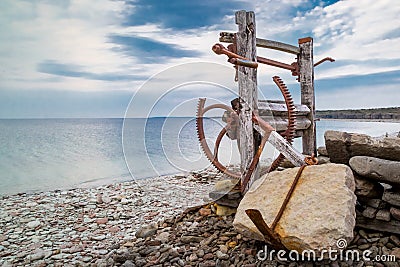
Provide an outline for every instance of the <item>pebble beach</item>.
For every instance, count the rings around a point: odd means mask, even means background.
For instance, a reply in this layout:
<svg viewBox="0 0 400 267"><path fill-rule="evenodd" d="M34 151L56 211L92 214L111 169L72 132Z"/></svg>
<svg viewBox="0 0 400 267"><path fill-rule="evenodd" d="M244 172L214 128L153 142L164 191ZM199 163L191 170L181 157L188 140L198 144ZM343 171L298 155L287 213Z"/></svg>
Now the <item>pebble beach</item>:
<svg viewBox="0 0 400 267"><path fill-rule="evenodd" d="M109 258L115 249L123 245L127 245L135 239L135 232L143 225L162 222L166 218L179 214L188 207L199 205L208 201L207 197L214 181L222 177L211 170L184 175L177 175L115 184L85 189L79 188L63 191L44 192L31 194L22 193L15 195L1 197L0 220L0 266L99 266L101 258Z"/></svg>

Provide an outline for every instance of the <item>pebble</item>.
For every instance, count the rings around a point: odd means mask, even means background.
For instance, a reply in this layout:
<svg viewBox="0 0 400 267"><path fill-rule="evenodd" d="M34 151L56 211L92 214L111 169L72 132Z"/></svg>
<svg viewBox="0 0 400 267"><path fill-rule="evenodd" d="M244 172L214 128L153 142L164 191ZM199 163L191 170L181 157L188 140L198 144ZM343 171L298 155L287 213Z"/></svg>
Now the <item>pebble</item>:
<svg viewBox="0 0 400 267"><path fill-rule="evenodd" d="M34 221L29 221L31 222L27 223L27 227L32 229L36 228L41 225L40 221L36 220Z"/></svg>

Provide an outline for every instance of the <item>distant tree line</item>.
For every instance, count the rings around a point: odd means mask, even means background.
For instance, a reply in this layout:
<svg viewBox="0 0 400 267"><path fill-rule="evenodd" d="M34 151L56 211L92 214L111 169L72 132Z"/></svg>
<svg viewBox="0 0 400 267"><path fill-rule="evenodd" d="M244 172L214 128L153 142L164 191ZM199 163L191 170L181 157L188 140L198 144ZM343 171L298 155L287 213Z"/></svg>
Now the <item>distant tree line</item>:
<svg viewBox="0 0 400 267"><path fill-rule="evenodd" d="M317 110L316 113L317 118L326 119L372 119L377 120L375 119L381 120L379 119L386 120L400 120L400 107L393 107L389 108L379 108L369 109L347 110Z"/></svg>

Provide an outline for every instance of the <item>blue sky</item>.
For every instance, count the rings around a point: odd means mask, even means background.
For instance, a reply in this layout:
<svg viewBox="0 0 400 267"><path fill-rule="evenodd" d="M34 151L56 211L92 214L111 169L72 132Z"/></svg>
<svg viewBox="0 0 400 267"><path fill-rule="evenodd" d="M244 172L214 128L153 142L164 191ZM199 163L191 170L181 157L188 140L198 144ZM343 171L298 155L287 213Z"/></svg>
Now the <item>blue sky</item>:
<svg viewBox="0 0 400 267"><path fill-rule="evenodd" d="M210 48L218 39L220 31L236 31L233 12L243 9L255 11L258 37L285 42L296 45L299 38L309 36L314 38L315 61L327 56L335 58L336 63L325 63L315 69L317 109L361 108L399 106L400 100L400 27L400 2L368 0L358 1L314 1L292 0L248 1L182 1L170 1L138 0L133 1L99 0L42 1L2 0L0 5L0 118L87 117L123 117L133 94L137 99L133 103L137 116L145 116L149 113L144 104L169 90L168 86L185 76L185 80L214 81L219 74L192 68L175 68L178 72L168 76L158 75L170 67L199 62L214 62L230 68L221 82L234 90L233 70L224 57L213 54ZM227 101L232 95L218 89L192 85L188 88L165 96L151 113L157 115L165 115L173 110L175 115L193 115L195 106L189 104L176 113L178 103L188 103L195 98L205 96ZM287 71L263 66L259 70L259 90L268 98L278 97L270 78L275 75L280 75L288 85L296 99L300 96L297 81ZM259 55L290 63L296 59L291 55L259 49Z"/></svg>

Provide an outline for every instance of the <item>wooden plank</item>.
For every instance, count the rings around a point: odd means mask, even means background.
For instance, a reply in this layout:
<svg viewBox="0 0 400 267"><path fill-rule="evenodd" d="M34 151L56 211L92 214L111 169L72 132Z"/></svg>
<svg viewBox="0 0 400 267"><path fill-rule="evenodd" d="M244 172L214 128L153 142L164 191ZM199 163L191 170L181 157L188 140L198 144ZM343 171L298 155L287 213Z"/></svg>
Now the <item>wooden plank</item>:
<svg viewBox="0 0 400 267"><path fill-rule="evenodd" d="M258 38L256 38L256 46L280 51L289 53L297 55L300 51L299 47L298 47L288 44L276 41ZM233 41L234 33L226 32L221 32L220 35L219 41L222 42L229 43L233 43Z"/></svg>
<svg viewBox="0 0 400 267"><path fill-rule="evenodd" d="M299 72L299 79L301 90L301 104L309 107L310 111L307 117L311 123L310 127L304 131L302 139L303 149L303 153L309 155L313 153L316 155L316 139L315 112L315 105L314 82L313 52L313 39L309 37L305 38L299 39L299 44L300 52L298 56Z"/></svg>
<svg viewBox="0 0 400 267"><path fill-rule="evenodd" d="M258 104L259 114L261 116L265 114L271 114L271 113L275 116L287 116L287 109L286 105L284 101L276 100L258 100ZM309 114L310 110L306 105L296 104L295 105L295 110L296 116L306 116Z"/></svg>
<svg viewBox="0 0 400 267"><path fill-rule="evenodd" d="M239 115L239 147L241 159L241 163L242 183L256 151L256 145L253 131L252 112L257 110L257 69L242 66L238 66L238 77L239 95L241 107L241 111ZM236 35L237 54L246 58L252 61L256 61L256 31L255 16L253 12L247 12L243 10L235 13L236 23L238 26L238 31ZM256 177L258 179L258 172L256 168L245 191L247 191L249 187Z"/></svg>

